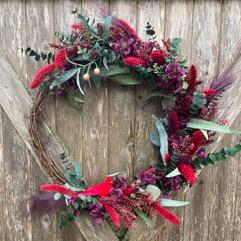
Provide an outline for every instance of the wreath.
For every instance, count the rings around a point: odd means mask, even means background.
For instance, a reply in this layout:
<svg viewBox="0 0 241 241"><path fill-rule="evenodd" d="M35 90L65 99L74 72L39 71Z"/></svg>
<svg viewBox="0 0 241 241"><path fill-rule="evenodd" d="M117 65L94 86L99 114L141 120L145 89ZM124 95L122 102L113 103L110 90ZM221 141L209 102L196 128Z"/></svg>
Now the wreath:
<svg viewBox="0 0 241 241"><path fill-rule="evenodd" d="M240 134L240 131L229 128L226 121L218 118L218 114L220 98L224 92L235 80L237 76L234 72L232 66L214 78L209 88L205 89L198 88L202 81L198 79L197 70L194 65L188 66L186 61L179 58L181 42L180 38L162 40L161 44L156 42L156 34L152 26L148 22L145 28L147 37L146 41L141 40L136 32L126 21L105 13L97 19L92 17L85 17L76 10L72 13L77 15L78 22L72 24L69 33L56 33L59 41L50 43L50 46L57 54L38 52L30 48L23 50L37 60L45 60L49 63L39 70L31 83L31 88L39 87L30 114L30 133L33 146L43 167L55 183L40 185L41 192L32 198L32 212L40 213L61 210L60 227L64 226L75 217L81 214L83 209L87 210L98 224L107 219L115 230L123 228L135 228L138 215L148 223L158 215L176 225L180 224L179 218L165 207L185 206L190 203L171 199L170 194L178 191L184 187L194 185L197 181L197 172L204 166L225 160L228 156L235 156L241 149L240 144L228 148L224 148L216 153L207 153L205 148L214 142L216 133ZM159 151L158 161L147 169L138 171L133 181L129 184L126 177L117 173L108 175L104 181L96 185L88 187L82 176L79 164L70 162L64 153L60 154L66 169L64 173L49 152L43 140L40 128L42 119L41 110L43 101L48 94L52 93L58 96L65 96L81 111L87 86L94 86L99 89L103 81L114 81L122 85L139 85L144 84L151 87L152 92L148 99L158 98L159 116L152 116L154 123L154 129L150 134L150 140Z"/></svg>

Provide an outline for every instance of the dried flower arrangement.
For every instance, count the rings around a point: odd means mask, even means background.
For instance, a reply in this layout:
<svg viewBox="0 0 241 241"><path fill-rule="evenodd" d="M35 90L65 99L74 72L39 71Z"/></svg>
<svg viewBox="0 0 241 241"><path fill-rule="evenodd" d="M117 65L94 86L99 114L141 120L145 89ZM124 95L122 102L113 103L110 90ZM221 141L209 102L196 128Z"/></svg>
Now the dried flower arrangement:
<svg viewBox="0 0 241 241"><path fill-rule="evenodd" d="M197 170L210 164L225 160L228 155L235 156L241 149L240 144L222 150L216 153L206 153L206 147L212 143L216 133L237 134L241 132L230 128L222 120L218 119L218 112L220 99L225 90L234 82L237 76L234 72L232 67L215 78L208 89L201 90L197 87L203 82L198 79L197 68L193 65L187 66L187 61L179 58L181 39L177 38L165 40L160 44L155 41L156 36L153 28L148 22L145 30L148 37L148 41L142 41L135 30L125 21L105 12L99 21L91 17L86 18L77 11L72 12L77 15L79 22L72 24L69 33L56 33L59 41L50 43L50 47L56 50L56 55L39 53L29 48L24 51L37 60L47 60L48 64L40 69L32 81L31 88L40 87L31 112L30 123L30 131L36 151L39 151L39 157L47 168L51 166L52 178L57 184L47 184L40 187L43 192L33 197L32 211L40 213L63 209L61 216L60 227L64 226L75 217L80 215L83 209L89 210L90 215L95 219L96 223L100 223L107 218L116 232L122 228L135 228L138 215L148 223L157 215L161 215L165 219L176 225L180 224L180 220L165 207L185 206L189 203L170 199L170 193L179 191L183 187L197 183ZM159 159L155 165L145 170L140 170L132 183L128 183L126 177L122 176L117 173L107 176L105 181L89 188L81 176L80 165L74 164L71 168L67 168L65 175L54 165L46 163L52 158L42 153L47 151L42 145L36 128L42 101L50 91L58 96L67 96L71 102L78 108L82 106L87 85L94 86L99 89L103 81L114 81L122 85L133 85L148 84L153 89L150 98L159 97L161 116L153 116L155 127L150 134L150 140L159 150Z"/></svg>

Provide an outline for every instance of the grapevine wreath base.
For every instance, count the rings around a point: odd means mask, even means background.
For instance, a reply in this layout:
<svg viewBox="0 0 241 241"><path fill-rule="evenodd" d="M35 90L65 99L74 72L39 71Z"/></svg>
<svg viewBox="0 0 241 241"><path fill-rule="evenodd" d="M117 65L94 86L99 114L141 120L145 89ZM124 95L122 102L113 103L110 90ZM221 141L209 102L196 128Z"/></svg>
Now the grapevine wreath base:
<svg viewBox="0 0 241 241"><path fill-rule="evenodd" d="M70 33L56 33L59 41L50 43L50 47L56 50L56 56L52 52L46 53L40 53L30 48L26 48L25 52L37 60L47 60L48 64L40 69L31 83L31 88L39 87L30 114L30 124L29 129L32 143L36 153L42 165L54 183L41 185L42 192L34 196L32 200L32 212L41 214L56 211L61 212L59 224L61 228L81 214L83 210L88 210L98 225L106 219L115 231L120 240L129 240L126 230L135 228L138 216L148 224L158 215L176 225L180 224L179 218L165 207L187 206L190 203L170 199L170 194L183 188L197 183L197 171L203 167L226 159L227 155L234 156L241 150L240 144L222 150L216 153L206 153L206 147L214 141L216 133L240 134L240 131L230 129L227 125L226 121L218 119L218 112L220 99L225 90L234 82L239 72L234 73L233 66L215 77L209 88L202 90L197 90L202 81L198 80L196 66L187 66L186 61L180 59L179 55L181 39L177 38L162 41L162 46L156 42L156 36L153 28L148 22L145 29L148 40L144 41L140 39L136 31L125 21L105 13L98 19L90 17L86 18L76 11L73 11L79 21L71 25ZM88 87L94 86L99 89L102 81L114 81L122 85L136 85L145 84L151 87L152 92L148 100L158 97L158 117L152 116L155 123L155 128L150 134L150 140L159 151L159 159L154 166L139 171L132 182L128 183L126 177L117 173L107 176L104 181L96 185L88 187L81 175L79 163L71 163L64 153L60 155L66 168L65 174L50 153L41 131L42 116L41 111L43 101L49 93L53 94L62 98L66 96L76 107L81 109L84 96Z"/></svg>

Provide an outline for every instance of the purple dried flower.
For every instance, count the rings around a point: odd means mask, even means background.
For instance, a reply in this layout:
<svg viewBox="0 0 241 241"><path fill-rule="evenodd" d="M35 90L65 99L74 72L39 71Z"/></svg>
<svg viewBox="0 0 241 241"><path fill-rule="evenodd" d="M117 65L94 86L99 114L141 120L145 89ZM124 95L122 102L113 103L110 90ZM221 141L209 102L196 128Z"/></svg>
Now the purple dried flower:
<svg viewBox="0 0 241 241"><path fill-rule="evenodd" d="M99 224L103 222L105 218L105 210L103 204L99 202L96 203L91 205L90 204L89 211L90 209L90 214L95 220L95 222Z"/></svg>
<svg viewBox="0 0 241 241"><path fill-rule="evenodd" d="M113 188L110 193L110 197L114 200L116 201L114 202L119 202L123 201L123 193L122 189L118 188Z"/></svg>
<svg viewBox="0 0 241 241"><path fill-rule="evenodd" d="M151 168L147 170L142 170L138 172L137 177L137 179L139 179L143 185L154 184L152 185L156 184L157 177L155 175L155 168Z"/></svg>
<svg viewBox="0 0 241 241"><path fill-rule="evenodd" d="M182 178L179 176L174 176L176 177L171 177L164 180L163 181L164 186L169 190L177 191L181 188L182 182Z"/></svg>
<svg viewBox="0 0 241 241"><path fill-rule="evenodd" d="M44 193L40 193L36 195L31 198L31 205L30 212L33 213L42 215L43 214L52 212L56 212L65 205L64 199L54 200L54 197L55 193L50 192L46 192Z"/></svg>
<svg viewBox="0 0 241 241"><path fill-rule="evenodd" d="M130 54L135 50L135 45L136 41L135 38L129 38L125 36L124 36L115 43L112 43L111 45L114 51L118 54L124 54L122 55L126 56Z"/></svg>
<svg viewBox="0 0 241 241"><path fill-rule="evenodd" d="M179 80L184 76L185 72L183 68L181 67L179 63L169 63L166 67L166 73L168 77L168 78L172 79Z"/></svg>
<svg viewBox="0 0 241 241"><path fill-rule="evenodd" d="M197 152L197 156L201 159L203 159L207 158L207 154L204 148L199 148L201 149Z"/></svg>
<svg viewBox="0 0 241 241"><path fill-rule="evenodd" d="M125 177L121 176L119 177L117 177L113 182L113 187L116 188L123 188L127 186L127 181Z"/></svg>

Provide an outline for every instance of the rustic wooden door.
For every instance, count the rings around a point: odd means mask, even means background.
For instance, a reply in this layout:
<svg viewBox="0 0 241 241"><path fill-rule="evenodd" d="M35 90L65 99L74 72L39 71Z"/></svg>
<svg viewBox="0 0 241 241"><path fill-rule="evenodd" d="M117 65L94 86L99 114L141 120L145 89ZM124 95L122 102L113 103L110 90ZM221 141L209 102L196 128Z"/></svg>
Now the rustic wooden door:
<svg viewBox="0 0 241 241"><path fill-rule="evenodd" d="M0 232L0 240L6 241L39 240L85 241L114 239L110 229L93 230L93 225L87 217L63 230L58 229L56 216L46 215L39 219L35 219L28 214L30 204L29 197L38 190L39 185L46 182L47 178L38 165L28 139L27 126L28 111L31 104L31 98L35 93L27 88L40 65L22 54L19 48L30 46L37 49L44 48L54 37L54 32L65 29L74 20L71 11L77 7L85 13L95 14L99 8L109 9L115 14L131 22L142 36L147 20L154 26L158 36L169 37L177 36L183 38L183 54L190 62L199 65L201 77L207 84L215 74L234 60L240 52L241 25L241 1L226 1L152 0L148 1L136 0L21 0L1 0L0 5L0 74L0 215L1 219ZM149 107L143 107L142 101L149 92L144 88L127 88L107 83L100 92L93 89L88 91L83 118L65 99L48 97L53 99L47 104L45 110L46 122L64 144L74 158L80 161L84 175L90 185L102 180L107 174L121 170L127 172L131 178L139 168L145 167L154 160L155 154L148 140L148 134L152 126L151 114L156 110ZM181 229L167 224L160 223L148 228L141 222L133 233L130 240L197 241L239 241L241 237L241 194L240 177L241 165L236 159L203 171L201 175L205 183L189 190L179 197L191 201L191 205L177 211L183 222ZM240 129L241 91L241 84L237 82L225 97L226 108L220 114ZM214 148L237 141L237 137L220 137Z"/></svg>

